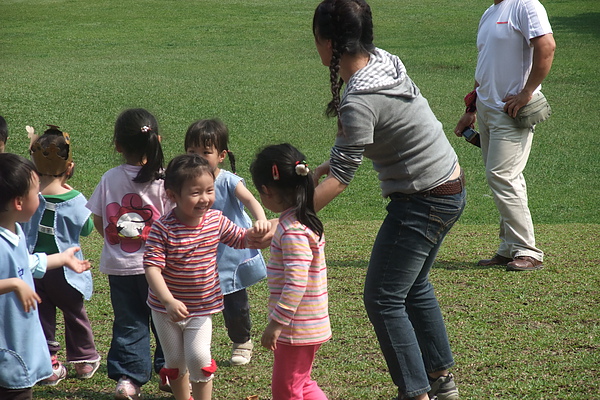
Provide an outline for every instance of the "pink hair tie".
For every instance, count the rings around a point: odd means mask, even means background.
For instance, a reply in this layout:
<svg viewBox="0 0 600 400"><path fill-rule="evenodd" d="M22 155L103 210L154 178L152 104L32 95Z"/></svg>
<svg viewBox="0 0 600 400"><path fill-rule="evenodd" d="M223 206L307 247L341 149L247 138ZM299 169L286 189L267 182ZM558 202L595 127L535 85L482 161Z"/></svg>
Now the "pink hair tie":
<svg viewBox="0 0 600 400"><path fill-rule="evenodd" d="M273 164L272 169L272 176L274 181L279 181L280 179L280 177L277 165L275 164Z"/></svg>

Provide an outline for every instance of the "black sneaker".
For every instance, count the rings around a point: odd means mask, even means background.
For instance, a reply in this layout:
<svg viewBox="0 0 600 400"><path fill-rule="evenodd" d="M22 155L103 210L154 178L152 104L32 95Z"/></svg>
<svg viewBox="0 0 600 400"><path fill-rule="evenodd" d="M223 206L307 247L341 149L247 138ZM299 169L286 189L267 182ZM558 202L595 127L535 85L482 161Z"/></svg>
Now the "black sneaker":
<svg viewBox="0 0 600 400"><path fill-rule="evenodd" d="M437 397L438 400L459 400L459 393L455 383L453 375L450 373L446 376L441 376L436 379L429 378L431 389L428 393L430 399Z"/></svg>

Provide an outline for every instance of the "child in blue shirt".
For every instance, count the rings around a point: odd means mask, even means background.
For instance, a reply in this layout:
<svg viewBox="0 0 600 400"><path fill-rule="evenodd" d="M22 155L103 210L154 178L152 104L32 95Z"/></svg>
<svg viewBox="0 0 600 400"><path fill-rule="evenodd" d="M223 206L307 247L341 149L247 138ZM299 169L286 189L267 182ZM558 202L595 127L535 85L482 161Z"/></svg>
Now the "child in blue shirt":
<svg viewBox="0 0 600 400"><path fill-rule="evenodd" d="M33 290L33 278L43 276L47 269L59 268L65 266L79 273L88 270L90 266L89 261L76 259L75 254L80 248L73 246L64 252L46 256L43 252L29 255L24 234L19 224L28 221L37 210L39 203L39 178L33 164L21 156L3 152L0 156L0 322L0 363L0 399L32 399L32 386L38 382L51 376L53 372L46 342L37 311L37 303L41 300Z"/></svg>

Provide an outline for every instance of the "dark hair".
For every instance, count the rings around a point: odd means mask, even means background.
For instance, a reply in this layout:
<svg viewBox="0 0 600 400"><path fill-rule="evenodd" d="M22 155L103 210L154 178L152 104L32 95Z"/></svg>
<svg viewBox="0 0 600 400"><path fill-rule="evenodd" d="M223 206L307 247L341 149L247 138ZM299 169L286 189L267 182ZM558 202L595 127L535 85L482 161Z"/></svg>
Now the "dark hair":
<svg viewBox="0 0 600 400"><path fill-rule="evenodd" d="M192 123L187 130L184 143L185 151L192 147L201 147L199 146L209 147L214 146L219 153L226 151L229 159L232 172L236 173L235 162L235 156L228 148L228 140L229 134L227 126L220 119L203 119Z"/></svg>
<svg viewBox="0 0 600 400"><path fill-rule="evenodd" d="M8 126L6 121L4 117L0 116L0 142L6 142L8 137Z"/></svg>
<svg viewBox="0 0 600 400"><path fill-rule="evenodd" d="M122 112L118 117L115 124L114 133L114 143L119 145L126 157L130 157L136 159L141 163L145 160L142 167L133 181L139 183L143 183L162 178L162 171L164 162L164 158L160 140L158 124L155 118L151 113L144 109L129 109Z"/></svg>
<svg viewBox="0 0 600 400"><path fill-rule="evenodd" d="M329 67L332 98L326 109L326 115L331 117L339 115L340 93L343 81L339 75L339 65L342 55L347 53L352 55L372 53L375 48L373 41L373 29L371 9L364 0L324 0L316 8L313 19L313 33L316 39L331 40L332 48L332 56Z"/></svg>
<svg viewBox="0 0 600 400"><path fill-rule="evenodd" d="M187 180L201 176L205 174L210 174L214 179L215 177L214 172L207 160L197 154L188 153L177 156L170 161L165 171L164 184L165 189L171 190L176 193L180 194L184 184Z"/></svg>
<svg viewBox="0 0 600 400"><path fill-rule="evenodd" d="M254 184L258 191L262 192L262 185L274 190L295 208L296 218L320 237L323 233L323 226L315 211L314 204L314 184L311 171L306 175L299 174L296 167L300 164L306 165L305 157L298 149L287 143L265 147L258 153L250 168L251 173Z"/></svg>
<svg viewBox="0 0 600 400"><path fill-rule="evenodd" d="M21 156L10 153L0 153L0 212L8 211L7 207L10 201L18 197L25 196L31 188L32 178L32 173L37 173L34 164L30 161Z"/></svg>

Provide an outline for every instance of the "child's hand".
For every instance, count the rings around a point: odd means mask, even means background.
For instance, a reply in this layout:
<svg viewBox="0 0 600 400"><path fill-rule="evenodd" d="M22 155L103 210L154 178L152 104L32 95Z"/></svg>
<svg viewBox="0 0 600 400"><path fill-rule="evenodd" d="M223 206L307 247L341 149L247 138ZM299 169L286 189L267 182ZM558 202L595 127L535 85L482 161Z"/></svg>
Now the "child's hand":
<svg viewBox="0 0 600 400"><path fill-rule="evenodd" d="M269 247L277 227L277 219L271 221L267 221L269 225L268 229L263 233L258 232L254 226L248 230L246 235L247 239L247 247L255 249L263 249ZM255 221L258 223L260 220Z"/></svg>
<svg viewBox="0 0 600 400"><path fill-rule="evenodd" d="M269 323L264 332L261 339L261 345L266 348L274 351L277 347L276 343L280 335L283 328L283 325L277 322L270 319Z"/></svg>
<svg viewBox="0 0 600 400"><path fill-rule="evenodd" d="M63 252L62 255L64 257L64 261L62 264L67 267L78 273L81 273L90 269L91 267L89 260L81 260L75 257L75 253L81 249L78 247L71 247Z"/></svg>
<svg viewBox="0 0 600 400"><path fill-rule="evenodd" d="M29 285L22 280L17 278L15 281L16 288L14 290L22 305L27 314L31 309L36 309L37 304L41 303L41 299L38 294L29 287Z"/></svg>
<svg viewBox="0 0 600 400"><path fill-rule="evenodd" d="M253 225L254 231L257 236L259 235L263 236L269 232L271 228L271 222L267 220L256 220Z"/></svg>
<svg viewBox="0 0 600 400"><path fill-rule="evenodd" d="M174 298L173 300L166 304L165 305L166 310L168 315L173 322L178 322L184 320L189 314L188 310L184 303Z"/></svg>

